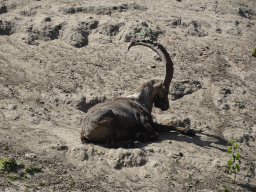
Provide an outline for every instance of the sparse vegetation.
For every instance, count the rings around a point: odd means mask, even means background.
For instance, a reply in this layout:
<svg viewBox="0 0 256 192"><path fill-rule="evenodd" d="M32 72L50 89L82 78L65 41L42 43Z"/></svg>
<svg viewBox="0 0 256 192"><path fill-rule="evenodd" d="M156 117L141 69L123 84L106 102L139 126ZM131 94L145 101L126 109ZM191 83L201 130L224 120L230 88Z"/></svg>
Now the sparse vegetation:
<svg viewBox="0 0 256 192"><path fill-rule="evenodd" d="M190 174L189 174L188 179L189 177L189 182L188 187L191 188L196 184L193 182L193 180L192 176L194 175Z"/></svg>
<svg viewBox="0 0 256 192"><path fill-rule="evenodd" d="M234 101L238 107L242 109L246 107L245 106L242 102L238 101Z"/></svg>
<svg viewBox="0 0 256 192"><path fill-rule="evenodd" d="M15 189L16 187L13 185L10 187Z"/></svg>
<svg viewBox="0 0 256 192"><path fill-rule="evenodd" d="M256 49L255 47L251 53L252 56L256 57Z"/></svg>
<svg viewBox="0 0 256 192"><path fill-rule="evenodd" d="M1 171L5 171L9 169L13 169L17 164L18 163L14 160L10 159L7 159L6 157L1 160L0 161L0 169Z"/></svg>
<svg viewBox="0 0 256 192"><path fill-rule="evenodd" d="M4 150L8 150L10 149L6 146L5 148L4 146Z"/></svg>
<svg viewBox="0 0 256 192"><path fill-rule="evenodd" d="M183 158L183 153L179 152L179 154L176 154L172 156L172 157L177 164L179 160L182 156Z"/></svg>
<svg viewBox="0 0 256 192"><path fill-rule="evenodd" d="M172 180L177 180L177 177L172 176L171 179Z"/></svg>
<svg viewBox="0 0 256 192"><path fill-rule="evenodd" d="M115 169L116 168L121 168L122 164L123 163L116 163ZM136 165L135 164L135 166L136 166Z"/></svg>
<svg viewBox="0 0 256 192"><path fill-rule="evenodd" d="M27 165L29 166L25 168L25 171L28 172L33 172L31 171L37 172L41 172L41 168L37 167L34 166L30 164L31 165Z"/></svg>
<svg viewBox="0 0 256 192"><path fill-rule="evenodd" d="M45 109L43 110L48 112L49 110L47 108L43 108Z"/></svg>
<svg viewBox="0 0 256 192"><path fill-rule="evenodd" d="M14 181L18 179L18 177L12 174L11 174L7 176L11 181Z"/></svg>
<svg viewBox="0 0 256 192"><path fill-rule="evenodd" d="M231 144L231 146L227 148L227 153L230 153L230 151L232 156L227 162L227 167L226 172L230 174L234 173L235 174L234 178L234 182L236 178L236 174L240 171L241 157L240 153L238 151L239 148L241 152L242 150L242 148L238 147L238 145L237 140L239 139L234 139L233 137L228 141L228 145Z"/></svg>
<svg viewBox="0 0 256 192"><path fill-rule="evenodd" d="M75 185L75 183L76 182L72 181L68 184L71 186Z"/></svg>
<svg viewBox="0 0 256 192"><path fill-rule="evenodd" d="M23 171L19 171L19 173L18 173L21 178L24 177L26 180L27 176Z"/></svg>
<svg viewBox="0 0 256 192"><path fill-rule="evenodd" d="M45 183L39 183L40 186L45 186Z"/></svg>

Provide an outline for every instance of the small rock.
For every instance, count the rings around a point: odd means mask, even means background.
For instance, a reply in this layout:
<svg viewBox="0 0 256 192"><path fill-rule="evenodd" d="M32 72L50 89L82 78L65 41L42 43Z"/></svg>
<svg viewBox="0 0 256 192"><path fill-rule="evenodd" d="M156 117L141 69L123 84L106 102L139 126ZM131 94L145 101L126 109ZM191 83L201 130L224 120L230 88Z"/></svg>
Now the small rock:
<svg viewBox="0 0 256 192"><path fill-rule="evenodd" d="M241 8L239 8L241 7L237 8L237 13L242 13L243 12Z"/></svg>
<svg viewBox="0 0 256 192"><path fill-rule="evenodd" d="M149 165L152 167L156 167L159 166L158 162L156 161L152 161L152 163L151 161Z"/></svg>
<svg viewBox="0 0 256 192"><path fill-rule="evenodd" d="M37 155L33 153L29 153L24 155L26 156L24 157L31 158L35 158Z"/></svg>
<svg viewBox="0 0 256 192"><path fill-rule="evenodd" d="M66 146L57 146L57 150L67 150L69 148Z"/></svg>
<svg viewBox="0 0 256 192"><path fill-rule="evenodd" d="M10 136L7 136L7 139L10 139Z"/></svg>
<svg viewBox="0 0 256 192"><path fill-rule="evenodd" d="M46 22L50 22L51 20L51 18L49 17L45 17L43 21Z"/></svg>
<svg viewBox="0 0 256 192"><path fill-rule="evenodd" d="M224 104L222 107L222 109L227 110L229 110L229 105L228 104Z"/></svg>
<svg viewBox="0 0 256 192"><path fill-rule="evenodd" d="M10 104L9 103L8 108L9 111L16 110L17 109L17 105Z"/></svg>

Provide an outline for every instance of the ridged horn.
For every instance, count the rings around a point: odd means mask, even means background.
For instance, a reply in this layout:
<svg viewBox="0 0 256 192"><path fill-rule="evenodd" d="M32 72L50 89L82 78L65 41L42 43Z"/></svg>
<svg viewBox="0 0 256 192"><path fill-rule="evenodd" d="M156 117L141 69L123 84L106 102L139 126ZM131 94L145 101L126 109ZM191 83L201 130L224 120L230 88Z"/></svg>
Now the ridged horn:
<svg viewBox="0 0 256 192"><path fill-rule="evenodd" d="M133 42L129 45L128 50L128 52L130 48L137 45L142 45L150 48L158 54L163 62L165 63L166 67L166 73L164 81L164 86L167 88L169 88L169 86L172 80L173 76L173 74L174 70L172 61L168 53L164 47L162 45L149 40L144 40L140 41L138 40Z"/></svg>

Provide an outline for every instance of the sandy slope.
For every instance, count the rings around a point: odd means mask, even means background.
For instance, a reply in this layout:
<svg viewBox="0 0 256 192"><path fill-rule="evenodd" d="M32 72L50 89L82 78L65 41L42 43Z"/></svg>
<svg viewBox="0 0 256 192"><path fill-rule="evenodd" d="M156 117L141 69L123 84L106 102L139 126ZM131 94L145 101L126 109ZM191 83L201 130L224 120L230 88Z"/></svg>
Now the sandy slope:
<svg viewBox="0 0 256 192"><path fill-rule="evenodd" d="M256 46L256 2L252 0L232 1L187 0L151 1L85 1L79 0L69 1L11 0L0 0L0 159L6 157L13 158L20 164L25 164L0 174L0 191L77 191L81 190L92 191L203 191L256 191L256 140L256 57L251 57L251 52ZM170 96L170 108L166 113L154 108L153 112L155 121L167 125L172 123L185 127L189 126L197 131L196 137L189 137L173 132L162 134L157 142L144 143L142 148L135 149L110 149L97 145L82 145L79 140L80 122L86 111L95 104L115 96L131 94L142 83L154 78L164 79L165 68L155 53L147 48L135 47L127 53L127 48L130 42L136 39L150 39L161 43L168 51L173 59L175 70ZM233 183L233 176L225 173L226 162L231 157L226 151L228 141L232 136L240 140L239 146L243 148L241 170ZM40 172L30 171L26 179L22 173L30 164L42 168ZM18 178L13 181L9 179L10 173Z"/></svg>

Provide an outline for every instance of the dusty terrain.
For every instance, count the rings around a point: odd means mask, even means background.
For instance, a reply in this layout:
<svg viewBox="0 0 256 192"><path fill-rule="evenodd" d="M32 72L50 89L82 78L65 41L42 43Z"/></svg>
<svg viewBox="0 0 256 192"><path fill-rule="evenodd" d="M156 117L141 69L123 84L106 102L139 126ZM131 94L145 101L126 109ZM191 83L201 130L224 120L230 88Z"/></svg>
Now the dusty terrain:
<svg viewBox="0 0 256 192"><path fill-rule="evenodd" d="M170 191L174 192L193 191L256 191L256 74L256 57L251 56L251 52L256 46L256 0L213 0L192 0L130 1L60 0L53 2L49 0L0 0L0 160L6 157L19 164L0 172L0 191L151 191ZM165 125L172 123L184 127L190 127L196 130L196 136L190 137L173 132L160 134L158 141L143 143L142 148L130 149L109 149L97 144L82 145L79 138L81 119L91 106L117 96L132 94L142 83L154 78L163 80L166 68L154 52L144 47L134 47L127 53L128 44L135 39L150 39L160 43L168 50L174 63L174 76L169 97L170 109L164 112L158 109L153 109L154 121ZM237 138L242 149L241 168L234 182L234 175L225 172L227 162L231 155L226 152L228 140L232 137Z"/></svg>

